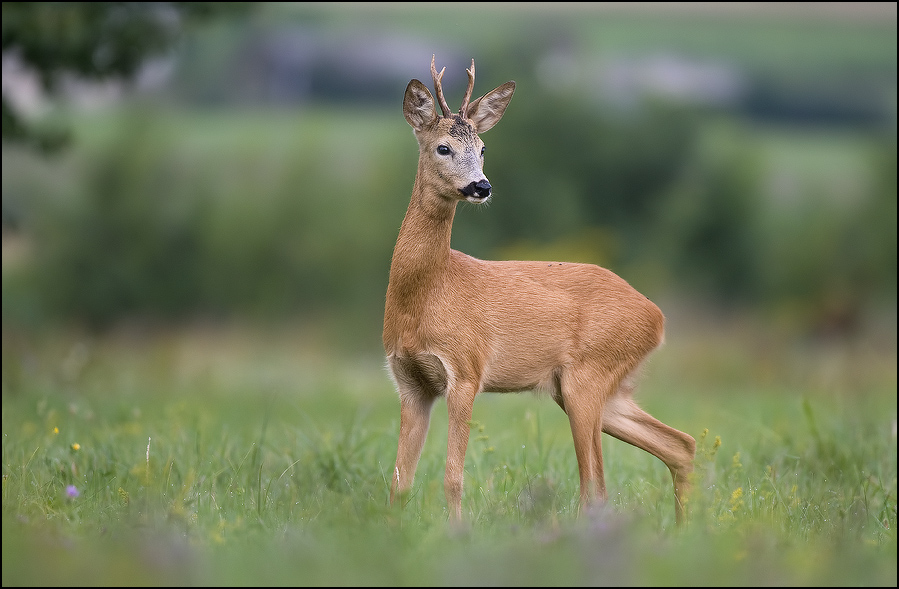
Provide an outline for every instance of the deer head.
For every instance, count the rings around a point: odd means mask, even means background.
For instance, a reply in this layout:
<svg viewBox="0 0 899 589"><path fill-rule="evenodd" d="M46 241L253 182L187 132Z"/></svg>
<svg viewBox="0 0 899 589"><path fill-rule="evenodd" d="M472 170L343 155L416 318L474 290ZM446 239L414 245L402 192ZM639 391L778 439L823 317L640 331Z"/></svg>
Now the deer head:
<svg viewBox="0 0 899 589"><path fill-rule="evenodd" d="M434 98L424 84L416 79L411 80L406 89L403 104L404 116L413 129L420 148L419 177L441 196L454 202L462 199L477 203L485 202L491 195L491 186L483 172L484 144L478 135L493 127L500 119L509 103L515 88L515 82L509 81L470 103L474 82L474 59L468 71L468 85L458 114L452 113L445 100L441 83L445 67L438 74L432 57L431 69L436 95L443 114L438 116Z"/></svg>

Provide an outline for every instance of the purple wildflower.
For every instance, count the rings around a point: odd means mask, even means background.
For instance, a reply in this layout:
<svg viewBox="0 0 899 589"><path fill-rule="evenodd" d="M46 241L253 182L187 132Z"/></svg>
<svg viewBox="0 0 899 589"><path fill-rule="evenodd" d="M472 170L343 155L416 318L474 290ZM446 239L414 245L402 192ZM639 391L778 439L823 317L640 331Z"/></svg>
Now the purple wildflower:
<svg viewBox="0 0 899 589"><path fill-rule="evenodd" d="M78 497L80 493L79 492L76 486L72 485L68 485L66 489L66 495L69 499L73 499Z"/></svg>

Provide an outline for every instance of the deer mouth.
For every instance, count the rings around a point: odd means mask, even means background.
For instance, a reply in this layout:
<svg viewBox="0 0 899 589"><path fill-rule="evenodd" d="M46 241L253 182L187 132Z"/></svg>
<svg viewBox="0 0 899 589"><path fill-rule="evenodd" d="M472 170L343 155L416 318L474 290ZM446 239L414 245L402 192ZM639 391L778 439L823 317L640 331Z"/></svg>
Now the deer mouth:
<svg viewBox="0 0 899 589"><path fill-rule="evenodd" d="M464 188L458 190L469 202L480 203L486 201L491 195L492 185L485 179L477 182L473 182Z"/></svg>

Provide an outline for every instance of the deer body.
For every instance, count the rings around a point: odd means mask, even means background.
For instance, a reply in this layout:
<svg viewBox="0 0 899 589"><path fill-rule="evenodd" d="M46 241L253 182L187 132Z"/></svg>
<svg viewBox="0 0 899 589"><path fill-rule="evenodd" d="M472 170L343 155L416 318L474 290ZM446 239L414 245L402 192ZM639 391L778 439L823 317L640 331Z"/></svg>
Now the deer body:
<svg viewBox="0 0 899 589"><path fill-rule="evenodd" d="M601 444L603 431L656 455L669 467L675 484L676 510L679 521L695 449L694 438L665 425L643 412L631 399L634 371L663 340L664 318L658 307L609 270L594 265L559 262L482 261L450 248L450 236L458 201L485 202L492 188L483 173L483 143L478 135L498 123L515 89L510 81L468 105L473 84L474 62L469 72L469 87L459 115L451 114L443 99L440 79L432 60L432 74L444 117L437 116L433 97L419 80L410 81L404 100L404 113L418 140L421 154L412 195L395 247L386 299L383 344L401 402L400 437L390 496L410 488L428 429L432 405L438 397L446 398L449 421L445 490L451 517L461 519L463 467L474 400L479 392L547 391L569 417L579 469L581 503L586 504L594 497L605 498Z"/></svg>

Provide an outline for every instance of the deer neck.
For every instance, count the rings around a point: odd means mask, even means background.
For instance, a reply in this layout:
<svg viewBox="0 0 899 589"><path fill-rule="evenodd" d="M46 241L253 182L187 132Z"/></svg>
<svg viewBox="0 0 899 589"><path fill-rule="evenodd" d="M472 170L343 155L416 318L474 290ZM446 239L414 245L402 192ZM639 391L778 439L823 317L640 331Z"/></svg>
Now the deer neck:
<svg viewBox="0 0 899 589"><path fill-rule="evenodd" d="M442 197L435 188L423 180L423 176L420 169L415 181L410 203L400 229L392 260L387 297L413 314L418 305L424 304L426 298L423 294L431 291L441 283L446 273L450 258L451 231L457 201Z"/></svg>

